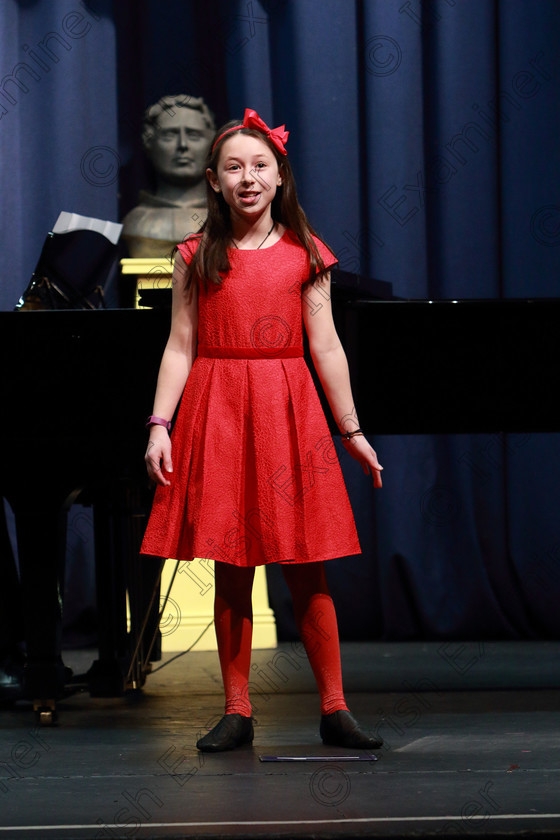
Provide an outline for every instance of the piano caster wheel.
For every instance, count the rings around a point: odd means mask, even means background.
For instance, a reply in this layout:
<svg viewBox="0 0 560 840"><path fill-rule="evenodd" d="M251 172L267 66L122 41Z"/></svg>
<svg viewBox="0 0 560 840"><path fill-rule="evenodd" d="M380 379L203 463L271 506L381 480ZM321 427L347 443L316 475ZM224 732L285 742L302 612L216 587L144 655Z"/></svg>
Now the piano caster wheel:
<svg viewBox="0 0 560 840"><path fill-rule="evenodd" d="M33 705L36 721L40 726L51 726L55 724L58 717L54 700L48 699L43 699L39 700L35 700Z"/></svg>

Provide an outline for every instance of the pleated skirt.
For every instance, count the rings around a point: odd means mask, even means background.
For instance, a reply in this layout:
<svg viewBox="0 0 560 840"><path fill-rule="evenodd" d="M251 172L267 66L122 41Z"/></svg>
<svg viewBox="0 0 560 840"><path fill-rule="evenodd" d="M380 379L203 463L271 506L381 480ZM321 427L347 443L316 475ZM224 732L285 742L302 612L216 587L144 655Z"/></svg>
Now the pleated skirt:
<svg viewBox="0 0 560 840"><path fill-rule="evenodd" d="M182 560L208 558L243 567L272 563L301 563L359 554L360 547L350 504L332 438L312 379L304 358L213 358L197 356L187 381L171 437L173 465L170 487L157 487L142 547L143 554Z"/></svg>

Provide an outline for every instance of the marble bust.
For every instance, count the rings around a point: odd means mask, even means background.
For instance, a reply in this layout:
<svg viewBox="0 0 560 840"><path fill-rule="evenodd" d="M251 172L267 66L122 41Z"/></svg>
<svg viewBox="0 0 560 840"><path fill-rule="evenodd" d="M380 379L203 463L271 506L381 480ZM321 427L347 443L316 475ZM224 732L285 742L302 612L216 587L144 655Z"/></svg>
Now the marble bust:
<svg viewBox="0 0 560 840"><path fill-rule="evenodd" d="M144 117L142 140L145 151L154 168L156 180L155 192L141 190L138 204L123 219L123 237L127 244L131 257L153 257L168 256L174 245L181 241L190 233L197 232L206 217L206 161L212 137L215 131L214 118L203 99L185 95L164 97L146 110Z"/></svg>

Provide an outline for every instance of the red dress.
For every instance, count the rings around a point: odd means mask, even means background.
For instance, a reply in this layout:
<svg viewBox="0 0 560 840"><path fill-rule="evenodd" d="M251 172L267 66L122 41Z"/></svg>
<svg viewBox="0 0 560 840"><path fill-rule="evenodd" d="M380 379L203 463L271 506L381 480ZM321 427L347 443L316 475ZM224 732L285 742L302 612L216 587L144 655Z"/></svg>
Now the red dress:
<svg viewBox="0 0 560 840"><path fill-rule="evenodd" d="M274 562L309 562L361 553L352 513L334 446L318 396L303 355L302 332L302 285L308 278L308 258L303 248L288 230L278 242L266 249L229 250L231 269L220 287L209 282L207 291L199 289L198 352L187 381L172 434L173 470L170 487L157 487L141 553L189 561L196 557L218 560L238 566L253 566ZM178 247L187 264L198 244L196 238ZM316 240L326 267L336 263L332 253Z"/></svg>

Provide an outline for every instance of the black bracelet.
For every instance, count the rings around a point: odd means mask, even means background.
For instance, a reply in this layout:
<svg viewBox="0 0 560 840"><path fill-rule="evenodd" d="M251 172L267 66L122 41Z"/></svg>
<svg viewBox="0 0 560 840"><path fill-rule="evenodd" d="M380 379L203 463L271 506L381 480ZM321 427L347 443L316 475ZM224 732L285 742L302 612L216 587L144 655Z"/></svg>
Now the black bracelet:
<svg viewBox="0 0 560 840"><path fill-rule="evenodd" d="M364 435L364 432L359 428L355 430L350 432L342 433L341 436L343 439L350 440L353 436L360 435Z"/></svg>

